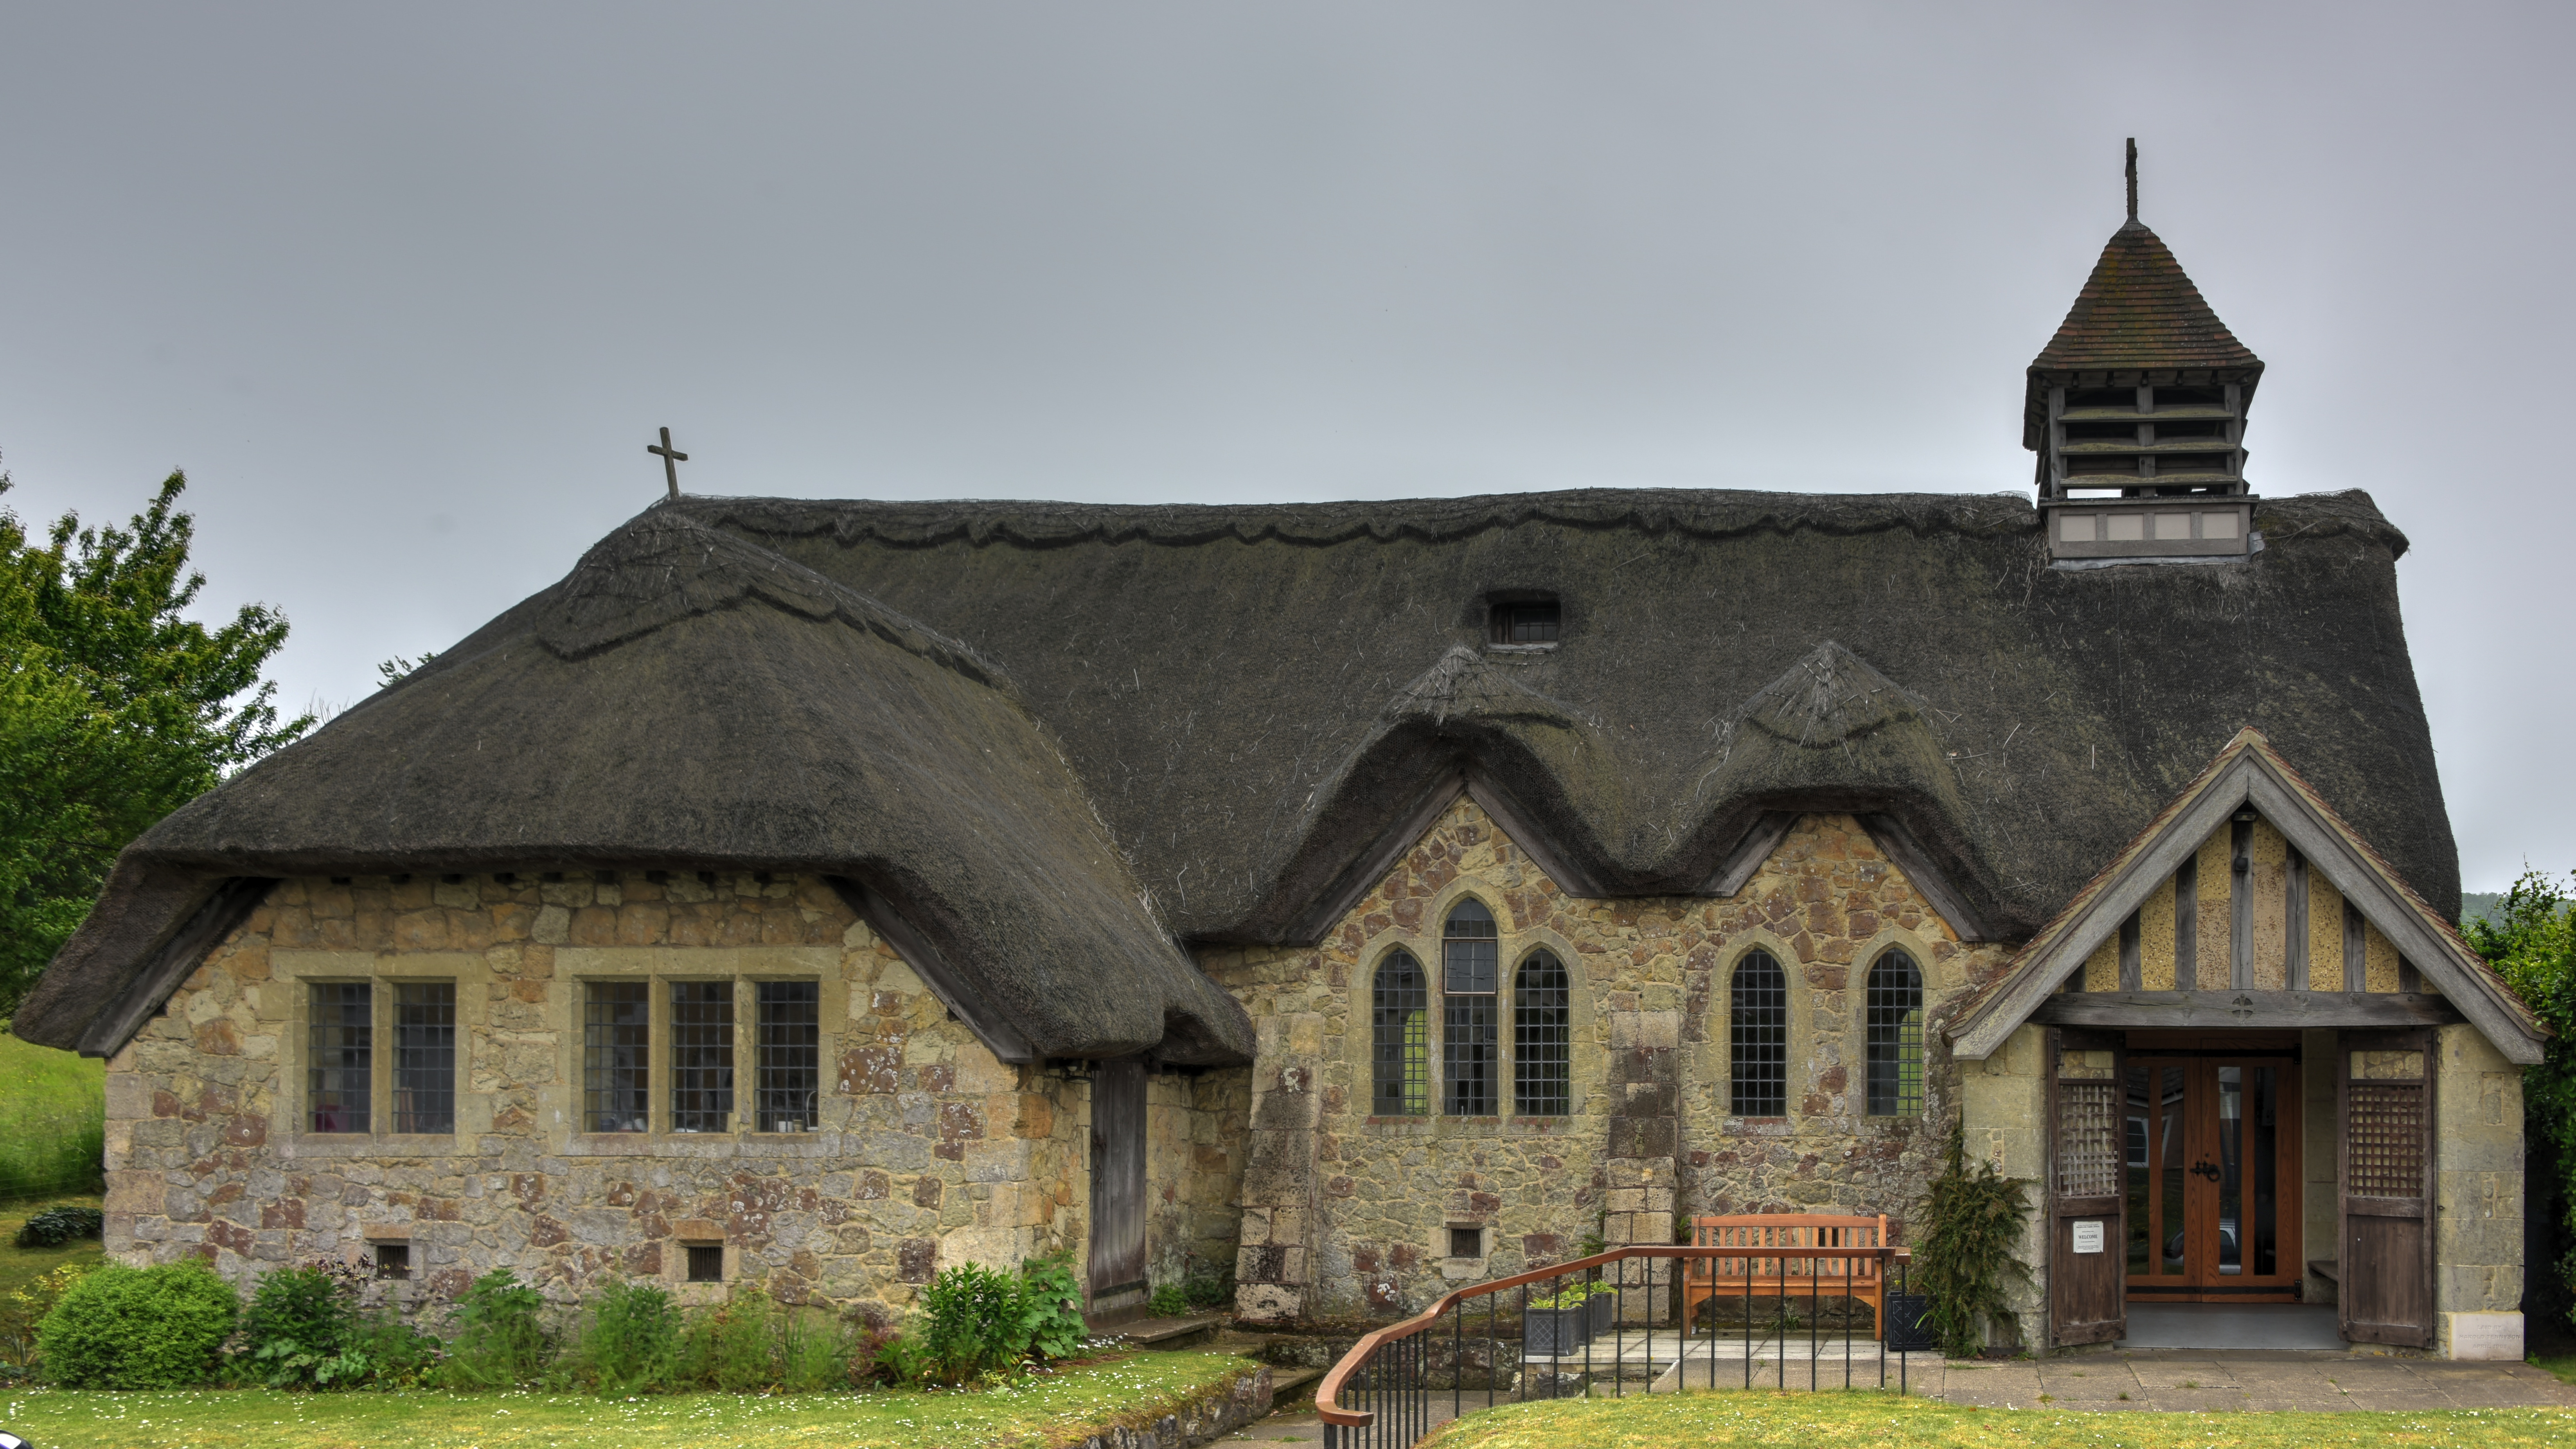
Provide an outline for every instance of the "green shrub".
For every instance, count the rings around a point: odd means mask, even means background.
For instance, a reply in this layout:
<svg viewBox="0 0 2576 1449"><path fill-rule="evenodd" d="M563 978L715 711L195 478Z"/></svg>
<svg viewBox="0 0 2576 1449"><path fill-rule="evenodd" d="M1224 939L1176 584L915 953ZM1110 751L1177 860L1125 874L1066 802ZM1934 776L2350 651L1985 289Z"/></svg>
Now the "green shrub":
<svg viewBox="0 0 2576 1449"><path fill-rule="evenodd" d="M342 1265L320 1263L276 1269L263 1275L241 1323L251 1375L271 1388L308 1388L350 1383L368 1376L366 1361L349 1357L351 1331L356 1323L357 1271Z"/></svg>
<svg viewBox="0 0 2576 1449"><path fill-rule="evenodd" d="M2004 1291L2008 1280L2029 1281L2029 1270L2018 1255L2029 1208L2026 1181L2001 1177L1987 1161L1972 1174L1965 1164L1963 1127L1953 1125L1942 1174L1931 1183L1915 1219L1923 1228L1908 1287L1928 1299L1925 1321L1949 1357L1974 1357L1984 1348L1988 1323L1999 1323L2009 1331L2012 1322Z"/></svg>
<svg viewBox="0 0 2576 1449"><path fill-rule="evenodd" d="M1081 1312L1082 1290L1069 1251L1027 1260L1021 1271L1022 1330L1026 1339L1010 1357L1029 1352L1042 1360L1069 1356L1079 1351L1090 1332Z"/></svg>
<svg viewBox="0 0 2576 1449"><path fill-rule="evenodd" d="M580 1378L602 1395L621 1396L673 1388L681 1340L681 1313L668 1289L615 1279L604 1286L585 1318L575 1350Z"/></svg>
<svg viewBox="0 0 2576 1449"><path fill-rule="evenodd" d="M692 1316L682 1344L680 1377L689 1385L729 1392L754 1392L774 1386L780 1379L775 1357L782 1336L774 1330L766 1294L737 1287L728 1302Z"/></svg>
<svg viewBox="0 0 2576 1449"><path fill-rule="evenodd" d="M83 1277L105 1265L102 1259L88 1258L62 1264L5 1296L0 1296L0 1361L21 1368L33 1366L38 1356L38 1327L69 1288Z"/></svg>
<svg viewBox="0 0 2576 1449"><path fill-rule="evenodd" d="M786 1316L781 1335L779 1387L790 1393L821 1392L853 1386L862 1348L850 1328L819 1313L790 1311Z"/></svg>
<svg viewBox="0 0 2576 1449"><path fill-rule="evenodd" d="M1181 1279L1170 1281L1155 1289L1149 1303L1149 1311L1157 1316L1172 1317L1224 1307L1232 1303L1235 1291L1231 1270L1212 1272L1193 1267Z"/></svg>
<svg viewBox="0 0 2576 1449"><path fill-rule="evenodd" d="M438 1338L405 1321L395 1308L382 1307L359 1312L351 1327L346 1355L362 1362L366 1371L363 1380L349 1380L349 1387L362 1382L380 1389L414 1389L428 1384L445 1355L446 1345Z"/></svg>
<svg viewBox="0 0 2576 1449"><path fill-rule="evenodd" d="M62 1296L37 1329L43 1373L51 1383L70 1388L149 1389L189 1387L207 1381L240 1313L236 1291L201 1262L193 1260L141 1270L109 1263L79 1279Z"/></svg>
<svg viewBox="0 0 2576 1449"><path fill-rule="evenodd" d="M544 1300L539 1291L519 1282L510 1270L502 1267L475 1280L459 1298L452 1313L458 1329L446 1360L437 1367L437 1385L445 1388L492 1389L516 1387L534 1380L546 1366L554 1348L543 1321Z"/></svg>
<svg viewBox="0 0 2576 1449"><path fill-rule="evenodd" d="M920 1334L931 1365L931 1376L941 1382L958 1383L1015 1365L1029 1349L1026 1282L1019 1276L968 1262L944 1270L922 1291L921 1302L926 1318Z"/></svg>
<svg viewBox="0 0 2576 1449"><path fill-rule="evenodd" d="M22 1226L15 1239L18 1247L54 1247L80 1238L99 1239L103 1230L103 1214L100 1209L83 1206L64 1206L46 1209L31 1216Z"/></svg>

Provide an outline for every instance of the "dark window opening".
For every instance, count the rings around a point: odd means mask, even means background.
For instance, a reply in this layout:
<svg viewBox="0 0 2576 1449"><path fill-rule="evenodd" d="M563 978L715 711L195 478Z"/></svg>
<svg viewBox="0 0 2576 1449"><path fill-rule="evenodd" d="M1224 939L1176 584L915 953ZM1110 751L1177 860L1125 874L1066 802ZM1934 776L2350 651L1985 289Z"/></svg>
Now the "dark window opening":
<svg viewBox="0 0 2576 1449"><path fill-rule="evenodd" d="M2184 407L2222 407L2226 405L2226 391L2224 386L2185 386L2159 385L2152 389L2153 403L2157 409Z"/></svg>
<svg viewBox="0 0 2576 1449"><path fill-rule="evenodd" d="M2110 388L2068 389L2064 405L2068 410L2115 408L2134 410L2138 407L2138 393L2135 387Z"/></svg>
<svg viewBox="0 0 2576 1449"><path fill-rule="evenodd" d="M401 1133L449 1133L454 1131L456 1034L456 1002L453 982L398 984L395 988L394 1132Z"/></svg>
<svg viewBox="0 0 2576 1449"><path fill-rule="evenodd" d="M1541 644L1558 642L1560 636L1561 608L1556 600L1494 604L1489 613L1491 642L1499 644Z"/></svg>
<svg viewBox="0 0 2576 1449"><path fill-rule="evenodd" d="M1730 1107L1734 1115L1741 1117L1781 1117L1786 1115L1787 1010L1785 976L1775 958L1764 952L1753 952L1740 961L1731 978L1729 1004Z"/></svg>
<svg viewBox="0 0 2576 1449"><path fill-rule="evenodd" d="M2137 424L2128 422L2071 422L2063 425L2067 442L2108 441L2134 443L2137 439Z"/></svg>
<svg viewBox="0 0 2576 1449"><path fill-rule="evenodd" d="M375 1263L375 1278L407 1281L412 1275L408 1243L381 1243L374 1245Z"/></svg>
<svg viewBox="0 0 2576 1449"><path fill-rule="evenodd" d="M1428 1114L1429 1051L1427 982L1417 961L1408 953L1397 950L1380 964L1373 983L1373 1077L1371 1113L1380 1116L1419 1116Z"/></svg>
<svg viewBox="0 0 2576 1449"><path fill-rule="evenodd" d="M723 1247L719 1244L690 1244L685 1247L687 1281L711 1283L723 1281Z"/></svg>
<svg viewBox="0 0 2576 1449"><path fill-rule="evenodd" d="M317 1133L367 1133L371 1131L372 993L370 985L357 983L317 983L311 987L310 1055L308 1082L310 1130Z"/></svg>
<svg viewBox="0 0 2576 1449"><path fill-rule="evenodd" d="M1570 984L1564 967L1552 953L1540 951L1527 958L1517 972L1514 995L1515 1114L1525 1116L1561 1116L1570 1113Z"/></svg>
<svg viewBox="0 0 2576 1449"><path fill-rule="evenodd" d="M2161 422L2155 425L2155 437L2158 442L2175 442L2197 439L2225 439L2227 423L2215 419L2200 421L2179 421Z"/></svg>
<svg viewBox="0 0 2576 1449"><path fill-rule="evenodd" d="M757 1130L767 1132L812 1130L816 1127L819 1074L819 985L814 982L766 982L757 984L757 1029L756 1092Z"/></svg>
<svg viewBox="0 0 2576 1449"><path fill-rule="evenodd" d="M1867 1113L1880 1116L1919 1116L1923 1107L1922 985L1919 970L1907 954L1892 950L1870 970L1866 988Z"/></svg>
<svg viewBox="0 0 2576 1449"><path fill-rule="evenodd" d="M1471 897L1460 901L1447 918L1443 939L1444 1013L1443 1017L1444 1113L1462 1116L1488 1116L1496 1114L1498 1094L1498 1003L1496 995L1499 958L1498 926L1488 909Z"/></svg>
<svg viewBox="0 0 2576 1449"><path fill-rule="evenodd" d="M732 982L685 982L672 985L671 1035L673 1096L671 1131L678 1132L724 1132L730 1130L734 1087L734 1006Z"/></svg>
<svg viewBox="0 0 2576 1449"><path fill-rule="evenodd" d="M585 1129L592 1132L642 1132L649 1129L649 1001L646 983L590 983L586 993L584 1051Z"/></svg>
<svg viewBox="0 0 2576 1449"><path fill-rule="evenodd" d="M1476 1227L1450 1227L1449 1231L1449 1256L1453 1258L1476 1258L1482 1256L1482 1243L1483 1229Z"/></svg>

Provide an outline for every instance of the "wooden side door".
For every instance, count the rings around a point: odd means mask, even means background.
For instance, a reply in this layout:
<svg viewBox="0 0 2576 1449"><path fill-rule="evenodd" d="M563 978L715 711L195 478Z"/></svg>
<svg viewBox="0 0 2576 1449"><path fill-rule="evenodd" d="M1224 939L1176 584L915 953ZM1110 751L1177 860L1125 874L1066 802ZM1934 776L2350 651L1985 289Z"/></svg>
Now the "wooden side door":
<svg viewBox="0 0 2576 1449"><path fill-rule="evenodd" d="M2338 1052L2340 1237L2339 1312L2341 1330L2347 1341L2430 1347L2435 1337L2433 1281L2434 1052L2429 1031L2341 1032Z"/></svg>
<svg viewBox="0 0 2576 1449"><path fill-rule="evenodd" d="M1146 1268L1146 1074L1142 1057L1133 1056L1096 1063L1091 1083L1090 1184L1091 1227L1086 1276L1091 1311L1096 1314L1139 1306L1148 1295Z"/></svg>
<svg viewBox="0 0 2576 1449"><path fill-rule="evenodd" d="M2059 1028L2049 1032L2049 1140L2051 1147L2047 1199L2052 1340L2059 1345L2113 1341L2125 1336L2123 1188L2125 1107L2124 1041L2118 1034Z"/></svg>

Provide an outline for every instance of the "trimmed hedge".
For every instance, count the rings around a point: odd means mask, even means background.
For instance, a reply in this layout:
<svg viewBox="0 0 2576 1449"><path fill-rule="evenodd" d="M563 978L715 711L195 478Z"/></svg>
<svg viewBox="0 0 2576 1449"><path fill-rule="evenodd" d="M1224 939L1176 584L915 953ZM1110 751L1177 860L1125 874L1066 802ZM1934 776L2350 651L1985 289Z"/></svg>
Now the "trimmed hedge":
<svg viewBox="0 0 2576 1449"><path fill-rule="evenodd" d="M61 1298L37 1329L43 1374L52 1383L69 1388L152 1389L188 1387L204 1383L213 1375L221 1348L236 1326L240 1308L236 1291L201 1262L193 1260L141 1269L110 1263L80 1279Z"/></svg>

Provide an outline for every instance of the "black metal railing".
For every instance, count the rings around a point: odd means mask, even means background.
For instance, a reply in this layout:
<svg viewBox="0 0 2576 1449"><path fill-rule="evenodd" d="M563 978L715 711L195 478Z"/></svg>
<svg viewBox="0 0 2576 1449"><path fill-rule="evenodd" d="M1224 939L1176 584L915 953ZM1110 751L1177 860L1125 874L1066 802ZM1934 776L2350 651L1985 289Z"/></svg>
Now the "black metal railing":
<svg viewBox="0 0 2576 1449"><path fill-rule="evenodd" d="M1843 1302L1842 1388L1854 1387L1857 1372L1848 1320L1856 1297L1881 1288L1874 1355L1879 1387L1886 1387L1888 1353L1897 1355L1899 1393L1907 1391L1915 1324L1895 1322L1891 1312L1905 1301L1910 1251L1891 1247L1628 1246L1451 1292L1422 1314L1366 1335L1326 1372L1315 1393L1326 1449L1405 1449L1429 1433L1444 1397L1452 1417L1497 1403L1593 1394L1594 1344L1607 1332L1611 1397L1624 1396L1629 1348L1640 1345L1651 1373L1658 1333L1672 1339L1677 1387L1694 1387L1690 1348L1695 1341L1707 1344L1705 1387L1719 1387L1717 1299L1737 1299L1744 1329L1741 1387L1755 1386L1758 1347L1777 1342L1771 1365L1775 1387L1788 1388L1791 1303L1806 1299L1808 1389L1827 1387L1821 1308L1828 1297ZM1700 1283L1726 1291L1693 1297L1710 1309L1710 1332L1696 1341L1687 1318L1668 1325L1673 1274L1655 1271L1663 1261ZM1756 1336L1756 1300L1774 1299L1770 1329ZM1591 1306L1602 1297L1611 1301L1606 1316Z"/></svg>

